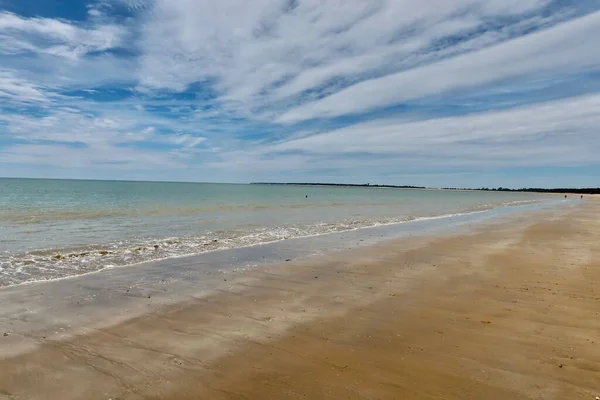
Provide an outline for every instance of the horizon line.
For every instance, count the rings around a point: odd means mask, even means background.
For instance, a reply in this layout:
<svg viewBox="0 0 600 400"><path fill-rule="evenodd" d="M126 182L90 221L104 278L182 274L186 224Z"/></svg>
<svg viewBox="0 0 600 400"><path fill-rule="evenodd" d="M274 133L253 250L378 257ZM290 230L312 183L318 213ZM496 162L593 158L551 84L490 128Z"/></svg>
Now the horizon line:
<svg viewBox="0 0 600 400"><path fill-rule="evenodd" d="M14 177L0 176L0 179L27 180L44 180L67 181L117 182L142 183L169 183L192 184L212 184L235 185L287 185L291 186L295 185L300 186L324 186L353 187L392 188L422 190L448 190L465 191L469 190L474 191L523 191L527 190L532 191L536 190L549 191L564 191L571 190L576 191L587 190L600 192L600 187L519 187L506 187L502 186L496 187L432 187L412 185L379 184L361 183L343 183L321 182L227 182L205 181L183 181L161 180L144 180L122 179L71 178L47 178L25 177Z"/></svg>

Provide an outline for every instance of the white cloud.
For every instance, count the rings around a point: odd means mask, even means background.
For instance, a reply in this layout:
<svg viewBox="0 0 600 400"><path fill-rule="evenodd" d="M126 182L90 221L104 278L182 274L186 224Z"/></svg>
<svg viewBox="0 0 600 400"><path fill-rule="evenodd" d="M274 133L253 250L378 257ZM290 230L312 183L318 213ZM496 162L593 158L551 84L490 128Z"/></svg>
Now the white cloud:
<svg viewBox="0 0 600 400"><path fill-rule="evenodd" d="M435 61L465 53L481 58L473 51L557 22L567 17L562 8L546 16L535 13L551 3L547 0L438 0L425 2L381 0L375 1L360 0L346 2L260 0L249 2L226 0L218 2L183 0L157 0L145 15L140 44L142 53L139 79L145 87L183 90L190 84L199 81L214 82L220 101L236 110L265 118L271 118L300 102L309 102L324 93L343 97L339 111L325 99L285 113L279 120L283 122L353 112L355 106L349 103L375 102L370 98L379 97L378 90L362 89L360 102L342 95L346 87L380 76L391 78L400 70L415 74ZM409 93L413 90L387 85L387 91ZM439 84L429 92L451 89L451 84ZM414 86L427 85L428 75L420 80L410 83ZM503 18L503 28L493 27L497 18ZM499 70L495 67L487 80L494 79ZM383 98L394 97L383 93Z"/></svg>
<svg viewBox="0 0 600 400"><path fill-rule="evenodd" d="M0 10L0 100L19 106L43 103L50 110L66 99L59 92L79 89L86 90L94 86L124 84L132 83L136 65L134 59L107 52L112 49L127 45L126 41L130 36L129 27L112 22L109 17L95 17L85 22L77 22L60 19L36 17L28 18L8 12ZM94 14L93 10L109 10L108 6L103 3L97 3L95 7L87 9Z"/></svg>
<svg viewBox="0 0 600 400"><path fill-rule="evenodd" d="M0 69L0 100L6 101L27 103L44 102L48 101L48 98L43 88L17 76L10 71L4 71Z"/></svg>
<svg viewBox="0 0 600 400"><path fill-rule="evenodd" d="M170 136L168 140L173 143L184 146L184 147L189 148L195 147L207 140L205 137L199 137L187 134L175 136Z"/></svg>
<svg viewBox="0 0 600 400"><path fill-rule="evenodd" d="M467 141L480 140L493 141L497 144L526 139L532 135L547 134L575 135L594 130L595 125L600 123L600 95L592 95L560 101L545 103L508 110L483 113L458 117L443 118L412 122L399 122L394 119L362 123L330 132L273 145L272 149L279 151L298 150L327 153L331 151L340 152L356 152L393 153L416 149L421 150L430 146L443 146Z"/></svg>
<svg viewBox="0 0 600 400"><path fill-rule="evenodd" d="M0 162L21 164L40 167L47 166L66 168L90 168L99 166L106 170L173 168L181 168L183 164L172 158L169 154L164 152L106 146L82 149L60 144L20 144L6 147L0 149Z"/></svg>
<svg viewBox="0 0 600 400"><path fill-rule="evenodd" d="M118 3L120 3L125 4L129 9L135 11L139 11L146 8L147 7L152 4L152 0L111 0Z"/></svg>
<svg viewBox="0 0 600 400"><path fill-rule="evenodd" d="M401 171L405 168L424 168L446 166L459 167L538 166L579 165L597 163L597 150L600 146L600 138L597 134L597 128L600 124L600 94L581 97L506 110L458 117L442 118L410 122L393 119L386 119L363 123L327 132L238 151L226 155L221 167L226 168L231 165L247 171L274 168L284 171L298 169L318 170L323 169L336 170L342 176L350 176L357 171L376 167L388 172Z"/></svg>
<svg viewBox="0 0 600 400"><path fill-rule="evenodd" d="M103 13L99 10L96 8L89 8L88 11L88 15L92 16L93 17L99 17L103 16Z"/></svg>
<svg viewBox="0 0 600 400"><path fill-rule="evenodd" d="M0 11L0 54L12 55L27 52L41 53L75 60L88 53L105 51L109 49L121 46L129 33L123 26L108 24L86 27L76 25L70 22L57 19L45 18L24 18L15 14Z"/></svg>
<svg viewBox="0 0 600 400"><path fill-rule="evenodd" d="M532 74L544 74L579 73L600 66L600 52L594 50L597 46L596 38L600 36L600 11L582 18L567 22L550 29L515 39L498 45L418 68L359 83L323 99L292 109L278 119L282 122L290 122L319 117L329 117L363 112L413 99L444 92L487 84L504 79L526 76Z"/></svg>
<svg viewBox="0 0 600 400"><path fill-rule="evenodd" d="M0 115L0 123L3 123L4 139L10 138L19 142L0 147L0 163L12 163L41 168L47 166L66 168L93 168L107 170L171 170L179 168L192 167L197 161L194 153L207 139L195 133L161 134L160 127L169 126L169 121L158 118L147 118L141 123L139 112L120 109L116 107L103 110L92 103L81 102L79 106L87 106L87 110L62 107L53 109L47 116L41 117L19 114ZM143 125L152 121L156 126ZM138 146L152 144L152 147Z"/></svg>

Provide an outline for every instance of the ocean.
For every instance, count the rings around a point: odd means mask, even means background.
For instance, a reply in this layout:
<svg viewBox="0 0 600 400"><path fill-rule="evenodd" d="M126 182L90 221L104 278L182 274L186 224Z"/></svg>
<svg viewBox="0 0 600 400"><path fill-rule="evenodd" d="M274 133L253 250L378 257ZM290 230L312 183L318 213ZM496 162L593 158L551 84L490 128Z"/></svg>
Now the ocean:
<svg viewBox="0 0 600 400"><path fill-rule="evenodd" d="M250 246L301 237L313 236L422 219L481 212L495 208L544 201L548 196L526 193L422 190L385 188L181 183L26 179L0 179L0 287L62 278L148 261Z"/></svg>

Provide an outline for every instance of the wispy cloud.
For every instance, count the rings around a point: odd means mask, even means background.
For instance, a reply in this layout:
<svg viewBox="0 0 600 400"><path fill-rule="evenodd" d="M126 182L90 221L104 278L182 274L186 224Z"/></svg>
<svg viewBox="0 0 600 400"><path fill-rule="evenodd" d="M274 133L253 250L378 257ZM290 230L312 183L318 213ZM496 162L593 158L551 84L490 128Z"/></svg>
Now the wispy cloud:
<svg viewBox="0 0 600 400"><path fill-rule="evenodd" d="M337 104L349 89L349 97L358 94L364 96L370 89L374 97L390 98L388 93L378 93L383 85L397 93L415 92L400 86L403 82L384 82L395 78L399 71L411 71L412 75L434 62L487 47L558 22L566 18L574 10L559 8L544 16L535 12L549 9L551 1L527 0L518 2L462 0L428 2L402 1L357 1L349 3L265 1L246 3L231 0L219 2L157 1L143 28L141 82L149 86L180 90L194 82L214 79L224 102L251 112L290 110L278 119L285 121L341 114L354 111L352 107L339 105L340 110L329 110L328 101ZM424 70L421 77L407 77L413 86L420 86L440 70L428 72ZM451 89L449 84L430 89L430 93ZM496 68L488 74L492 80L502 68ZM363 97L360 102L350 99L343 102L363 103L370 100ZM295 110L299 103L310 103ZM475 60L485 57L472 54ZM503 58L501 48L496 57ZM459 65L449 75L455 75ZM460 76L469 76L469 70ZM376 82L380 85L368 88ZM463 62L469 63L466 55Z"/></svg>
<svg viewBox="0 0 600 400"><path fill-rule="evenodd" d="M69 21L65 19L20 16L0 9L0 98L15 103L30 104L36 102L44 102L51 107L50 100L59 100L61 91L67 91L77 87L86 87L109 82L121 82L131 78L131 60L114 56L109 52L123 47L130 33L127 27L103 21Z"/></svg>
<svg viewBox="0 0 600 400"><path fill-rule="evenodd" d="M417 166L425 168L484 166L558 166L592 164L597 163L597 151L600 147L600 139L596 133L600 120L600 95L592 95L513 109L460 117L440 118L411 122L403 122L393 118L361 123L331 131L240 151L225 156L222 167L270 169L275 167L281 171L293 171L298 165L286 165L289 159L301 160L305 168L318 171L327 167L345 171L345 176L351 176L366 167L387 166L387 172Z"/></svg>
<svg viewBox="0 0 600 400"><path fill-rule="evenodd" d="M413 69L362 82L319 100L298 107L287 112L280 117L279 121L288 122L319 117L329 117L368 111L378 108L397 104L404 101L456 90L475 87L511 78L552 74L574 74L597 68L600 64L600 52L592 51L596 44L595 38L600 36L600 12L564 23L547 30L511 40L504 43Z"/></svg>
<svg viewBox="0 0 600 400"><path fill-rule="evenodd" d="M20 78L10 71L4 71L0 70L0 100L7 101L13 101L26 103L39 102L44 102L48 100L44 90L35 84L24 79Z"/></svg>
<svg viewBox="0 0 600 400"><path fill-rule="evenodd" d="M42 18L24 18L9 12L0 12L0 53L12 55L23 53L41 53L73 59L77 59L86 54L94 52L100 52L121 46L127 34L127 30L117 25L105 25L86 27L56 19Z"/></svg>

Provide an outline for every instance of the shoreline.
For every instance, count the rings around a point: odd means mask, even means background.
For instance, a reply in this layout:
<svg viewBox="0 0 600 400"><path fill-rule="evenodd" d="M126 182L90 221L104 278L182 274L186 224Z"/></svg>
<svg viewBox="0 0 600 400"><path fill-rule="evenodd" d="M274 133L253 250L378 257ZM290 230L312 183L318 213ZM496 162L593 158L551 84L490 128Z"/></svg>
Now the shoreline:
<svg viewBox="0 0 600 400"><path fill-rule="evenodd" d="M67 278L0 288L0 332L14 333L9 340L0 340L0 359L14 356L35 349L47 339L63 341L90 330L109 327L174 304L183 303L191 299L208 297L226 288L233 279L252 279L254 273L262 269L286 267L289 263L317 261L321 258L372 247L382 243L414 237L429 237L468 231L481 225L541 212L546 208L568 209L572 203L560 202L537 203L518 206L495 208L484 212L440 219L421 220L306 238L298 238L249 247L205 253L193 256L146 262L141 264L107 269Z"/></svg>
<svg viewBox="0 0 600 400"><path fill-rule="evenodd" d="M361 226L354 228L326 232L292 237L282 238L266 241L229 247L224 247L189 253L173 255L168 255L163 257L143 259L135 262L116 265L111 264L95 270L52 278L26 281L12 284L0 285L0 291L6 288L12 288L25 285L32 285L71 279L97 273L112 269L133 267L145 264L200 256L205 254L267 245L280 242L286 240L293 240L315 238L357 231L389 226L396 226L408 223L417 223L422 221L451 219L457 217L468 216L480 214L491 213L499 209L515 207L515 211L518 212L518 207L536 206L541 208L551 206L561 200L519 200L506 204L496 205L481 210L461 211L454 213L430 216L412 217L406 217L409 219L404 220ZM56 249L57 254L61 256L63 260L69 260L70 254L60 254L60 249ZM88 246L83 246L82 251L89 253L101 252L106 250L89 251ZM49 252L55 249L41 249L35 251L40 251ZM99 245L93 245L99 249L103 248ZM156 239L157 243L163 239ZM115 250L108 250L112 254Z"/></svg>
<svg viewBox="0 0 600 400"><path fill-rule="evenodd" d="M587 270L600 248L591 246L600 233L600 225L588 219L600 209L600 203L588 202L572 207L560 207L524 214L515 214L458 230L415 236L249 271L236 278L229 275L211 293L160 306L152 301L143 302L144 313L132 319L128 318L110 327L91 327L75 336L49 339L33 336L38 345L29 352L0 360L0 396L36 398L176 398L300 398L308 393L308 398L349 398L345 388L353 387L352 395L373 398L416 397L408 377L423 384L425 377L441 373L435 363L450 366L453 344L466 334L493 354L501 355L503 335L485 338L498 327L517 330L530 325L508 321L505 310L485 311L487 306L517 299L523 308L519 317L547 315L539 311L544 299L550 299L572 283L562 301L568 302L581 291L573 288L592 282L597 270ZM526 387L534 392L536 383L544 388L559 385L555 396L505 396L513 394L514 381L507 381L502 392L499 385L485 386L452 367L451 371L466 382L456 387L477 387L483 398L589 398L593 388L591 384L576 392L565 392L559 381L543 379ZM587 348L586 369L578 370L582 377L600 369L600 354ZM582 324L564 321L571 329L599 329L597 318L584 318ZM556 280L556 285L542 291L530 278L541 273L547 283ZM406 371L398 359L385 359L385 354L401 354L415 367ZM567 368L551 365L574 380L570 361L559 359ZM473 323L448 317L454 313L468 313ZM21 335L14 333L0 339L4 348ZM568 338L552 344L556 349L574 345ZM471 362L498 363L495 358L476 361L476 352L470 353ZM443 352L433 350L443 342L449 345ZM421 346L417 356L406 348ZM464 398L451 391L444 398ZM578 299L588 305L596 297ZM577 360L584 358L578 342ZM575 271L586 272L584 283ZM561 267L562 259L569 259L570 266ZM519 347L519 353L536 349ZM439 307L453 312L439 314ZM72 303L72 311L84 310ZM469 340L456 345L470 347ZM473 290L479 301L473 302Z"/></svg>
<svg viewBox="0 0 600 400"><path fill-rule="evenodd" d="M600 195L600 188L544 188L534 187L513 189L501 187L499 188L471 188L449 187L429 187L409 185L368 184L336 183L317 183L271 182L250 182L249 185L278 186L318 187L362 188L381 189L400 189L413 190L436 191L478 192L496 192L519 193L531 193L555 195L562 195L566 194L595 196Z"/></svg>

